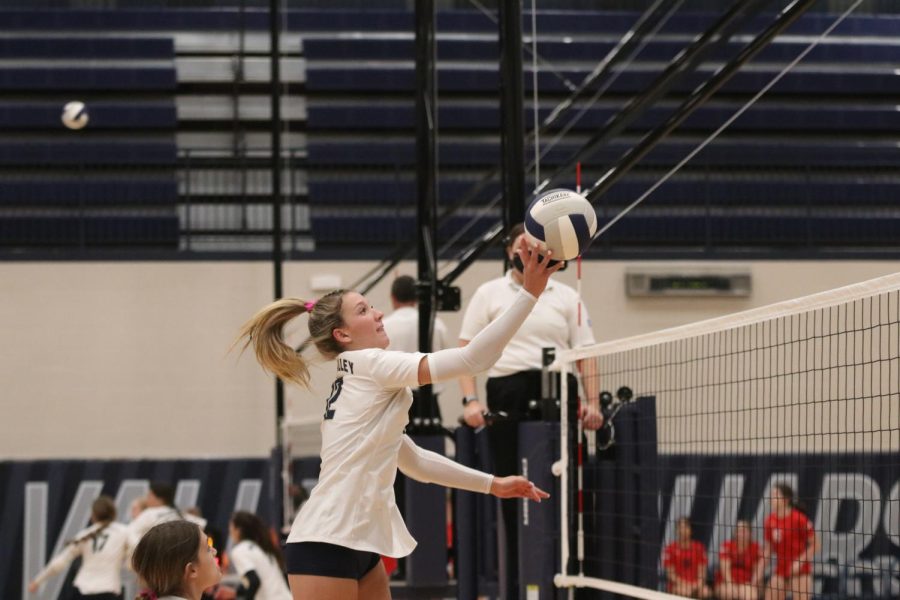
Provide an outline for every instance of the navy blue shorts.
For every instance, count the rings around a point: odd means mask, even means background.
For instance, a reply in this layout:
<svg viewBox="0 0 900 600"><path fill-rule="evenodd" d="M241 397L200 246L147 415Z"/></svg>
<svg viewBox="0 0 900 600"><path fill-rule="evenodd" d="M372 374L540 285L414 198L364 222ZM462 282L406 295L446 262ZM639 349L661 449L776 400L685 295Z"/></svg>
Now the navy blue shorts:
<svg viewBox="0 0 900 600"><path fill-rule="evenodd" d="M380 563L380 555L370 552L360 551L333 544L317 542L296 542L285 544L285 559L288 575L307 575L353 579L358 581L362 578Z"/></svg>

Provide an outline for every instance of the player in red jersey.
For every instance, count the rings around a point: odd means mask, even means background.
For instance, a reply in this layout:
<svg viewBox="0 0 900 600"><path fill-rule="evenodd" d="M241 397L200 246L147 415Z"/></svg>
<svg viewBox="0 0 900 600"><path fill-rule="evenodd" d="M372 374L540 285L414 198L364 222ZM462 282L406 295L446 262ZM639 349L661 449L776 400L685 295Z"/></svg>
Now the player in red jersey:
<svg viewBox="0 0 900 600"><path fill-rule="evenodd" d="M706 568L708 563L705 548L701 543L692 539L692 532L690 522L687 518L682 517L677 521L676 530L677 540L668 545L664 552L663 566L665 567L668 581L668 591L673 594L693 598L707 599L712 596L711 590L706 583Z"/></svg>
<svg viewBox="0 0 900 600"><path fill-rule="evenodd" d="M719 567L716 573L716 583L715 588L716 596L721 600L755 600L759 598L760 586L764 569L764 564L760 547L752 538L750 524L745 520L740 520L736 523L733 539L723 542L719 554Z"/></svg>
<svg viewBox="0 0 900 600"><path fill-rule="evenodd" d="M806 515L794 507L794 492L788 485L778 484L773 487L771 499L772 513L766 518L764 527L765 543L764 561L766 565L774 553L775 566L765 592L765 600L784 600L790 591L793 600L810 600L812 596L812 570L810 561L819 549L819 544L811 523Z"/></svg>

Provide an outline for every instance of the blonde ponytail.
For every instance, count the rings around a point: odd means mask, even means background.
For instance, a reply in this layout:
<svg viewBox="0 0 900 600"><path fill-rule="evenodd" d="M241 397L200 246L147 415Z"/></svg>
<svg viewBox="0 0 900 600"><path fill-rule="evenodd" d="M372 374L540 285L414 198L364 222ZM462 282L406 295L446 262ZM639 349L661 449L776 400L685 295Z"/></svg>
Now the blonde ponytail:
<svg viewBox="0 0 900 600"><path fill-rule="evenodd" d="M341 314L341 302L344 290L335 290L314 303L295 298L283 298L263 308L241 327L235 346L244 340L242 351L252 344L257 361L264 369L286 382L309 388L310 375L308 367L300 352L286 343L284 337L284 326L293 319L305 313L310 313L309 329L311 341L326 358L334 358L342 349L332 335L334 329L343 325Z"/></svg>

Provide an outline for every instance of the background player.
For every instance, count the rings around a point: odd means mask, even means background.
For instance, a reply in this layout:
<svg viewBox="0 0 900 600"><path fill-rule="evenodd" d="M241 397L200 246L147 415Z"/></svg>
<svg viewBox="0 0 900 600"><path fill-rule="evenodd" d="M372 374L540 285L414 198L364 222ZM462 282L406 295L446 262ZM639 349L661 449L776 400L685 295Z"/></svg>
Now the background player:
<svg viewBox="0 0 900 600"><path fill-rule="evenodd" d="M201 600L204 590L216 585L222 578L216 559L216 550L197 524L184 520L173 520L153 526L141 539L134 552L131 563L145 588L137 597L141 600Z"/></svg>
<svg viewBox="0 0 900 600"><path fill-rule="evenodd" d="M92 503L91 526L77 534L74 539L68 542L61 553L54 558L35 578L28 586L28 591L33 594L39 590L40 585L50 577L64 572L73 560L80 557L82 562L73 584L83 598L94 600L120 600L122 596L121 572L126 558L127 535L125 526L115 521L116 515L115 503L109 496L101 495Z"/></svg>
<svg viewBox="0 0 900 600"><path fill-rule="evenodd" d="M764 568L760 546L752 538L750 524L745 520L738 520L735 526L733 539L724 541L721 546L719 553L719 567L716 574L716 583L715 590L717 598L721 600L757 600L759 597Z"/></svg>
<svg viewBox="0 0 900 600"><path fill-rule="evenodd" d="M693 598L710 598L712 594L710 588L706 583L707 555L703 544L692 539L692 528L688 518L683 517L677 520L676 529L676 540L667 546L664 552L664 558L663 565L666 571L668 583L668 591L673 594Z"/></svg>
<svg viewBox="0 0 900 600"><path fill-rule="evenodd" d="M765 545L764 559L767 564L774 554L775 566L765 591L765 600L784 600L791 591L792 600L809 600L812 596L812 571L810 561L820 547L811 523L807 516L795 507L795 496L793 490L785 484L776 484L773 488L771 498L772 513L766 518L764 527Z"/></svg>

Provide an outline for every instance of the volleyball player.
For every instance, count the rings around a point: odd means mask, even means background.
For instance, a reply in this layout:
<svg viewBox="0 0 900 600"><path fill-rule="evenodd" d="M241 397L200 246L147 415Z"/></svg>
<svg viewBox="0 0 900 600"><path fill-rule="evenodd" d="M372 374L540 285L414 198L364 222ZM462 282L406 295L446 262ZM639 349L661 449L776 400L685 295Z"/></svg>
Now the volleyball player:
<svg viewBox="0 0 900 600"><path fill-rule="evenodd" d="M96 600L120 600L122 592L121 571L125 563L127 536L125 526L115 521L116 511L114 501L109 496L101 495L92 503L91 526L77 534L74 539L68 542L61 553L54 558L35 578L28 586L29 593L36 593L42 583L52 576L64 572L73 560L80 557L82 562L73 583L81 598Z"/></svg>
<svg viewBox="0 0 900 600"><path fill-rule="evenodd" d="M309 334L324 357L337 359L337 375L326 403L322 432L321 467L319 481L293 523L285 553L291 591L295 599L339 600L391 598L386 572L380 565L379 554L395 557L407 556L416 545L395 505L393 486L397 468L413 479L506 498L517 497L539 501L550 496L523 477L497 477L462 466L438 454L419 449L403 432L412 398L409 388L485 371L498 359L504 347L531 311L557 266L550 267L522 242L516 250L524 264L524 285L503 315L474 337L466 348L453 348L427 354L385 351L389 342L382 325L382 314L356 292L340 290L327 294L315 303L285 298L265 307L242 328L239 338L252 345L260 365L286 381L308 386L309 373L303 357L283 341L283 327L293 318L309 312Z"/></svg>
<svg viewBox="0 0 900 600"><path fill-rule="evenodd" d="M673 594L691 598L709 598L713 595L706 582L707 555L703 544L692 539L692 529L689 519L683 517L677 520L676 529L677 539L666 547L664 554L663 565L666 571L668 583L668 591Z"/></svg>
<svg viewBox="0 0 900 600"><path fill-rule="evenodd" d="M750 525L746 520L740 520L736 523L733 539L724 541L721 546L719 553L719 567L716 574L716 583L715 590L717 598L721 600L758 600L764 567L760 546L752 539Z"/></svg>
<svg viewBox="0 0 900 600"><path fill-rule="evenodd" d="M174 520L188 520L202 528L206 526L206 520L201 517L181 512L174 504L175 489L170 485L163 482L153 482L144 500L145 507L128 525L128 540L129 550L133 551L144 534L157 524Z"/></svg>
<svg viewBox="0 0 900 600"><path fill-rule="evenodd" d="M141 539L134 552L131 562L144 587L137 597L141 600L201 600L204 590L216 585L221 579L221 572L216 561L216 551L211 542L196 523L179 519L154 525Z"/></svg>
<svg viewBox="0 0 900 600"><path fill-rule="evenodd" d="M820 547L811 523L807 516L795 507L795 498L793 490L785 484L776 484L773 488L771 498L772 513L765 519L764 530L765 544L764 559L767 564L774 555L775 566L765 591L765 600L784 600L787 596L787 592L791 592L792 600L809 600L812 596L812 571L810 561Z"/></svg>
<svg viewBox="0 0 900 600"><path fill-rule="evenodd" d="M234 544L229 555L230 561L242 581L236 595L242 600L291 600L292 597L285 578L283 560L280 550L273 543L269 529L259 517L246 511L238 511L233 514L229 523L229 535Z"/></svg>

